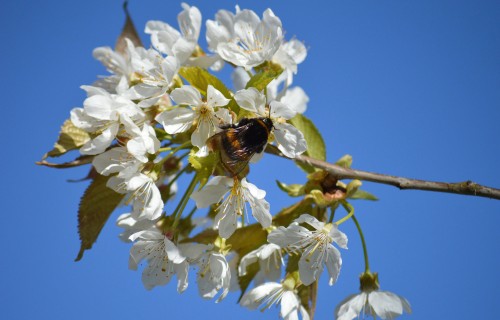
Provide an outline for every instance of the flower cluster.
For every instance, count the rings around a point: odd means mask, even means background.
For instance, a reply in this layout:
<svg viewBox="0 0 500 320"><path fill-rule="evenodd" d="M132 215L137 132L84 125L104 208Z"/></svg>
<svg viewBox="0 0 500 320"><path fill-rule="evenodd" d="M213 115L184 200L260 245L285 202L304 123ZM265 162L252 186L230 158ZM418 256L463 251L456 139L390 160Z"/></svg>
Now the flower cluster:
<svg viewBox="0 0 500 320"><path fill-rule="evenodd" d="M110 72L90 85L81 86L87 95L82 107L72 109L70 120L63 128L58 149L50 154L57 156L73 149L79 149L81 155L74 164L92 163L90 191L83 196L81 206L88 207L98 219L80 216L80 228L90 227L99 230L103 225L91 225L97 220L105 221L119 203L131 209L118 218L117 224L124 229L120 239L133 243L130 251L129 268L136 271L143 262L142 281L147 290L167 284L175 274L179 294L188 289L189 269L196 269L198 290L201 297L221 301L231 291L240 286L242 291L241 305L250 309L280 304L282 319L310 319L308 302L302 298L314 296L313 287L326 267L330 286L336 282L342 266L340 248L347 249L347 237L338 226L348 218L333 223L333 214L339 204L349 208L346 198L354 194L360 185L355 183L345 187L336 180L327 185L324 173L309 169L309 183L296 195L305 195L299 203L273 216L265 191L250 182L249 165L258 161L267 149L292 159L310 150L304 133L311 135L316 129L303 114L306 110L309 99L303 89L293 85L294 77L307 54L304 44L296 39L285 40L282 22L269 8L260 16L251 10L236 8L235 12L220 9L213 20L206 20L206 38L209 48L205 51L198 45L202 24L202 15L196 7L183 4L178 19L179 29L161 21L148 21L144 32L150 36L151 48L146 49L138 39L122 37L123 51L101 46L92 53ZM346 319L364 313L387 317L401 313L398 309L410 307L402 297L391 310L378 307L379 302L398 300L389 294L364 290L361 295L348 298L336 311L338 319ZM225 67L232 69L233 90L228 89L213 73ZM184 193L179 191L177 180L192 173L192 179ZM318 199L333 192L343 194L327 203ZM193 215L203 208L210 208L207 217ZM82 239L82 252L88 248L83 243L92 243L96 238ZM195 203L190 213L185 210L191 199ZM331 210L331 221L327 223L327 208ZM255 288L247 289L252 280Z"/></svg>

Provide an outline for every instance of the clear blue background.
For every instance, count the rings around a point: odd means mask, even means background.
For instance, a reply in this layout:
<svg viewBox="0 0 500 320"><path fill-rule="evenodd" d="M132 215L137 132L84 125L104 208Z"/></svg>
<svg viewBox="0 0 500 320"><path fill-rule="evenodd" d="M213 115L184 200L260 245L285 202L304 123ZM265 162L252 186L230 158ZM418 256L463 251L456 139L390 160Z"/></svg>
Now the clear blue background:
<svg viewBox="0 0 500 320"><path fill-rule="evenodd" d="M287 38L295 36L309 47L307 60L301 65L295 83L305 89L311 99L307 114L322 131L328 147L328 160L334 161L347 152L353 156L355 168L384 173L426 179L456 182L470 179L482 184L500 187L499 153L500 115L500 3L496 1L419 1L396 0L388 1L239 1L240 6L261 12L269 6L282 19ZM55 170L34 165L56 140L59 129L72 107L81 106L85 94L78 86L91 83L106 70L90 56L93 48L105 45L113 46L124 19L120 1L0 1L0 75L3 125L2 178L2 215L0 285L0 319L168 319L279 318L276 307L262 314L245 310L235 304L235 294L219 304L199 299L194 281L183 295L178 295L173 284L149 292L142 288L140 273L127 270L129 245L121 243L117 237L119 230L111 220L92 250L78 263L73 262L79 247L76 220L79 199L87 183L67 183L66 179L84 177L86 169ZM484 198L416 191L401 191L393 187L365 182L364 188L380 197L379 202L356 202L355 206L367 238L373 271L380 272L381 288L406 296L415 310L410 319L492 319L498 316L498 301L500 297L500 202ZM363 270L362 251L353 225L350 221L341 227L349 235L349 250L342 252L344 263L338 283L330 288L322 277L316 319L332 319L335 305L347 295L358 290L358 275ZM289 183L304 182L304 175L288 161L269 156L252 168L251 178L259 187L267 189L273 211L292 203L274 184L274 178ZM144 0L131 2L130 9L140 32L148 19L159 19L175 25L180 6L176 1ZM193 1L206 18L212 19L219 8L233 10L235 3L228 1Z"/></svg>

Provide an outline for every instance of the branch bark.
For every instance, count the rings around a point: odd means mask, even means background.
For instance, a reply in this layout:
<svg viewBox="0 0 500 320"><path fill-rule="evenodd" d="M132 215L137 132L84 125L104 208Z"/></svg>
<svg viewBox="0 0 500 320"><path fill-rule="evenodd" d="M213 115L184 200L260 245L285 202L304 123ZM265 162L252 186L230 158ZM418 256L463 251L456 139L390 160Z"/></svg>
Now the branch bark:
<svg viewBox="0 0 500 320"><path fill-rule="evenodd" d="M390 185L397 187L403 190L408 189L429 191L450 193L483 197L500 200L500 189L484 186L469 180L455 183L439 182L430 181L394 176L347 168L312 158L304 155L300 155L293 160L327 171L337 179L355 179ZM285 158L290 159L282 154L278 149L272 146L267 146L266 152Z"/></svg>

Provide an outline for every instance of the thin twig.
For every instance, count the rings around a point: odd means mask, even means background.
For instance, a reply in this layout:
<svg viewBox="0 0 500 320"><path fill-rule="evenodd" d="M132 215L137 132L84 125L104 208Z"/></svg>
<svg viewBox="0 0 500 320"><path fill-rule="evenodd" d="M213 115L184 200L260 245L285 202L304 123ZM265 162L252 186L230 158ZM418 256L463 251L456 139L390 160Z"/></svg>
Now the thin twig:
<svg viewBox="0 0 500 320"><path fill-rule="evenodd" d="M430 191L459 194L476 196L496 199L500 199L500 189L484 186L468 180L463 182L452 183L428 181L388 175L346 168L333 164L301 155L292 160L305 164L327 171L334 177L339 180L344 179L355 179L390 185L403 189L408 189ZM285 156L275 147L267 146L266 152L285 158L290 159Z"/></svg>

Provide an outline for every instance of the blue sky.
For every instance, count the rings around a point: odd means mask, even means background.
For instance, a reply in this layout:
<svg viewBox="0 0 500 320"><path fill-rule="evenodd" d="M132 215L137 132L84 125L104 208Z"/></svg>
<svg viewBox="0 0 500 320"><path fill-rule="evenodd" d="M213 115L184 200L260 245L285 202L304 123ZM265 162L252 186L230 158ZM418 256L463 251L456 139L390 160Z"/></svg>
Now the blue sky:
<svg viewBox="0 0 500 320"><path fill-rule="evenodd" d="M478 183L500 187L500 155L498 139L500 135L500 3L496 1L390 1L239 1L239 5L260 13L269 6L281 18L288 38L295 36L309 47L307 60L300 67L295 83L303 87L311 99L306 115L314 121L323 134L328 148L328 160L333 161L345 154L352 154L357 169L424 179L455 182L470 179ZM34 162L50 149L71 108L81 105L86 95L78 86L91 83L106 70L90 56L94 47L113 46L124 19L119 1L20 1L0 2L1 83L6 143L1 161L4 172L2 193L4 230L0 234L2 256L0 319L132 319L153 317L198 319L218 319L237 315L242 319L278 319L278 310L274 308L263 313L246 311L235 304L236 296L230 296L220 304L199 299L194 281L183 295L177 295L174 284L148 291L143 288L139 273L127 270L129 245L121 243L118 238L119 229L110 221L92 250L78 264L73 261L79 247L76 225L77 207L87 183L69 183L65 180L83 177L87 169L54 170L35 166ZM408 319L462 319L493 318L497 313L496 303L500 296L500 245L498 229L500 222L500 202L491 199L416 191L403 191L387 186L365 183L364 188L381 198L379 202L355 202L356 211L367 240L372 270L380 273L381 288L406 296L415 311ZM349 237L349 250L343 252L343 266L338 283L330 288L322 277L316 319L332 319L335 305L346 296L358 290L358 274L363 271L362 251L353 223L344 223L344 230ZM252 168L250 179L268 192L267 198L275 210L293 203L274 185L275 178L290 184L306 181L301 171L285 160L268 156ZM139 32L149 19L163 20L176 26L181 4L173 1L143 0L130 2L130 10ZM192 1L210 20L219 8L232 10L236 3L228 1Z"/></svg>

